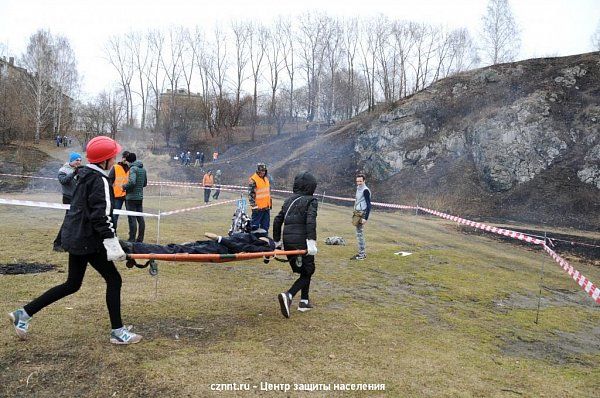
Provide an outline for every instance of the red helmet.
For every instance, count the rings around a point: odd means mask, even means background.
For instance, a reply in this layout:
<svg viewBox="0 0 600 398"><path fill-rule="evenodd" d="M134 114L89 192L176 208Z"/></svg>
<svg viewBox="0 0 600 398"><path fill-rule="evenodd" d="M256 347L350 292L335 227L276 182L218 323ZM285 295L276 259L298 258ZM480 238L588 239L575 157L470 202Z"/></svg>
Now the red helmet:
<svg viewBox="0 0 600 398"><path fill-rule="evenodd" d="M116 156L122 149L120 145L114 140L106 136L98 136L90 140L86 148L86 156L89 163L99 163L112 158Z"/></svg>

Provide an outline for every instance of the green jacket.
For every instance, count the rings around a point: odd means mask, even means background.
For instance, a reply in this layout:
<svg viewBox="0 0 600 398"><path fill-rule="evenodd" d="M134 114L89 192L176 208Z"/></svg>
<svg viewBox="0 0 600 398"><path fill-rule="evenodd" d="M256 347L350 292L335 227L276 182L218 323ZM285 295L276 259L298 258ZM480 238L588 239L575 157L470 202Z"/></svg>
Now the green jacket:
<svg viewBox="0 0 600 398"><path fill-rule="evenodd" d="M143 188L147 186L147 178L146 171L143 167L143 163L139 160L137 160L130 165L128 184L127 182L123 187L126 192L126 200L143 200Z"/></svg>

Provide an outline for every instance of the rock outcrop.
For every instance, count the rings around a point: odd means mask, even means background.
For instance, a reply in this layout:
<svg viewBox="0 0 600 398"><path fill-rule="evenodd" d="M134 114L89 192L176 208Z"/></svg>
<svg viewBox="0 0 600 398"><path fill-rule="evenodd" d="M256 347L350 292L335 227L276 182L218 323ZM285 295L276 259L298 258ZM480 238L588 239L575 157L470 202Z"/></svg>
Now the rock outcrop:
<svg viewBox="0 0 600 398"><path fill-rule="evenodd" d="M598 191L600 187L600 52L567 57L536 59L493 66L468 72L441 80L428 88L385 109L355 121L352 130L345 123L346 141L352 141L353 153L347 153L342 170L363 169L370 178L376 198L396 202L417 202L471 216L494 217L593 228L600 226ZM331 167L320 167L328 158L310 157L308 161L294 158L279 167L297 169L302 166L329 170L324 189L351 192L347 177ZM322 145L329 146L329 138L340 141L339 131L334 128L317 138Z"/></svg>

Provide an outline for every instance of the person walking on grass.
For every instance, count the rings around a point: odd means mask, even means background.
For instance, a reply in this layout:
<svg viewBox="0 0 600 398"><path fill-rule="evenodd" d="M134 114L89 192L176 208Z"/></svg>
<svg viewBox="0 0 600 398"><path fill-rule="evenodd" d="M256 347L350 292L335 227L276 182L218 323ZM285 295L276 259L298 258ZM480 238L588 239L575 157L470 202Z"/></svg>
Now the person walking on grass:
<svg viewBox="0 0 600 398"><path fill-rule="evenodd" d="M208 170L203 177L204 197L204 203L208 205L210 198L211 188L214 184L214 178L211 170Z"/></svg>
<svg viewBox="0 0 600 398"><path fill-rule="evenodd" d="M307 250L307 254L300 256L289 256L288 259L293 272L300 274L299 278L295 281L288 291L279 294L278 298L282 315L286 318L290 318L293 297L300 291L301 297L298 307L298 311L305 312L313 308L309 298L309 293L311 278L315 270L315 257L317 253L316 238L316 222L318 206L318 199L313 196L317 183L315 178L310 172L302 172L295 177L293 188L293 193L284 203L273 224L273 238L278 249L293 250Z"/></svg>
<svg viewBox="0 0 600 398"><path fill-rule="evenodd" d="M212 196L214 198L213 199L217 200L220 194L220 192L221 188L219 184L221 181L221 170L219 169L220 170L216 170L214 177L215 190Z"/></svg>
<svg viewBox="0 0 600 398"><path fill-rule="evenodd" d="M366 244L364 234L364 228L369 216L371 208L371 193L366 184L366 180L364 174L358 174L356 177L356 184L357 188L353 214L352 219L352 223L355 227L358 247L358 253L350 259L362 261L366 259Z"/></svg>
<svg viewBox="0 0 600 398"><path fill-rule="evenodd" d="M115 199L114 210L121 210L126 200L126 193L123 187L128 181L129 175L129 165L126 160L127 156L130 152L125 150L122 154L121 162L117 163L110 171L108 176L109 180L112 184ZM115 232L117 229L119 215L115 213L113 216L113 221Z"/></svg>
<svg viewBox="0 0 600 398"><path fill-rule="evenodd" d="M267 176L268 172L266 165L260 162L257 166L257 170L249 179L249 185L248 196L250 205L252 210L251 219L251 226L252 230L260 229L269 230L270 222L270 210L272 207L272 203L270 185L270 178Z"/></svg>
<svg viewBox="0 0 600 398"><path fill-rule="evenodd" d="M61 185L62 191L62 204L70 204L76 187L78 169L81 165L81 154L72 151L69 158L69 162L65 163L59 170L58 175L58 179ZM53 250L59 252L65 252L61 245L62 240L61 235L62 225L53 243ZM68 214L68 209L64 215Z"/></svg>
<svg viewBox="0 0 600 398"><path fill-rule="evenodd" d="M147 184L147 174L142 162L138 160L135 153L131 152L127 155L126 160L130 167L128 181L123 187L126 192L126 209L130 211L143 212L143 191ZM129 230L129 241L143 242L145 234L145 221L143 216L128 216Z"/></svg>
<svg viewBox="0 0 600 398"><path fill-rule="evenodd" d="M68 273L66 282L52 288L23 307L8 314L12 325L19 338L25 340L28 335L30 322L33 316L48 305L76 292L80 289L88 263L103 277L106 283L106 301L111 325L110 342L114 344L131 344L139 342L143 337L123 326L121 315L121 303L120 298L122 279L113 261L125 259L126 255L119 244L111 219L113 210L114 196L108 180L108 172L115 162L115 157L121 151L121 146L109 137L97 136L87 144L86 155L89 163L78 172L78 183L76 187L70 209L63 224L62 244L69 254L68 263Z"/></svg>

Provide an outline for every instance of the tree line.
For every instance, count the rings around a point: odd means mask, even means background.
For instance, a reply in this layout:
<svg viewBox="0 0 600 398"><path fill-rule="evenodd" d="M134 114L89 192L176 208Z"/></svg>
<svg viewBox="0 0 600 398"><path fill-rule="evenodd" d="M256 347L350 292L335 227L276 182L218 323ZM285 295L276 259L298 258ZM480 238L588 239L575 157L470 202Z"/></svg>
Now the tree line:
<svg viewBox="0 0 600 398"><path fill-rule="evenodd" d="M241 125L248 126L253 134L259 123L267 124L279 133L286 121L297 120L332 122L351 118L366 110L373 110L378 103L391 103L422 89L438 79L470 68L478 63L476 47L467 29L449 29L424 23L394 20L381 16L371 19L337 19L325 14L308 12L293 20L280 17L269 26L255 22L237 21L226 27L219 26L208 32L199 28L172 27L166 31L152 30L111 37L105 48L106 57L117 73L128 123L162 131L168 143L173 133L189 132L191 126L204 128L213 136Z"/></svg>
<svg viewBox="0 0 600 398"><path fill-rule="evenodd" d="M167 145L174 141L183 146L195 134L206 132L213 136L228 136L241 127L249 129L253 139L258 126L263 125L279 134L287 123L302 121L328 124L353 117L364 111L373 111L378 104L390 104L423 89L437 80L479 65L511 61L518 55L519 31L507 0L489 0L488 9L482 19L482 31L476 40L466 28L449 28L430 24L389 18L383 15L367 18L337 18L321 12L307 12L295 18L280 17L268 24L251 21L236 21L212 27L153 29L112 36L105 42L104 55L117 77L115 88L106 90L84 103L75 102L79 83L75 56L66 38L39 31L33 35L20 63L28 72L23 79L5 79L0 73L0 131L4 138L20 132L25 137L33 130L36 141L44 131L50 136L69 127L91 135L102 133L114 135L123 125L132 126L162 134Z"/></svg>

